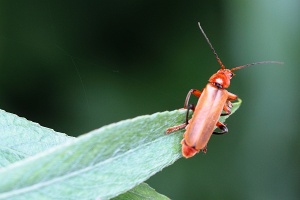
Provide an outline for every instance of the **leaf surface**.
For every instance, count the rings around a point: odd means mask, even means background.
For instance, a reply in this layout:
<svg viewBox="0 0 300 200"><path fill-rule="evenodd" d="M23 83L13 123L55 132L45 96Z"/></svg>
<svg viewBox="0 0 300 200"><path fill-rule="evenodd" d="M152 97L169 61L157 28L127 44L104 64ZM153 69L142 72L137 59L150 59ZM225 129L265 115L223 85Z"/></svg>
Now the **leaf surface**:
<svg viewBox="0 0 300 200"><path fill-rule="evenodd" d="M60 133L48 128L43 127L36 123L32 122L13 114L0 110L0 168L8 165L15 162L36 154L50 148L66 142L74 140L75 138L65 135L67 134Z"/></svg>
<svg viewBox="0 0 300 200"><path fill-rule="evenodd" d="M156 192L156 191L147 184L146 183L142 183L139 185L127 192L118 196L118 197L113 198L113 200L137 200L146 199L153 200L151 199L160 200L169 200L169 198Z"/></svg>
<svg viewBox="0 0 300 200"><path fill-rule="evenodd" d="M163 134L168 127L176 125L185 121L185 110L178 110L169 112L157 113L126 120L103 127L81 136L76 139L71 139L59 145L44 151L41 153L10 165L6 168L0 169L0 199L98 199L107 199L112 198L129 190L140 184L154 174L160 171L165 167L171 164L181 157L181 142L183 130L167 135ZM237 109L241 101L233 104L232 114ZM28 133L30 138L32 133ZM225 121L223 117L221 121Z"/></svg>

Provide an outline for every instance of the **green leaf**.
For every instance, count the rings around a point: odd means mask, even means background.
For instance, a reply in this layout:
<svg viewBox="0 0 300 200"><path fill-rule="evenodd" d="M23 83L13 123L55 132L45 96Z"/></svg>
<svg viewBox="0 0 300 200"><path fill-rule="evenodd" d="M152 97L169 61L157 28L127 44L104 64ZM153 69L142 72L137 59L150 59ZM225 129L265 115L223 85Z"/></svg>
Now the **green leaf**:
<svg viewBox="0 0 300 200"><path fill-rule="evenodd" d="M48 128L43 127L36 123L32 122L13 114L0 110L0 168L8 165L12 163L23 159L36 154L50 148L66 142L75 139L75 138L67 136L66 134L60 133Z"/></svg>
<svg viewBox="0 0 300 200"><path fill-rule="evenodd" d="M125 192L140 184L154 174L160 171L165 167L171 164L181 157L181 147L180 143L183 131L179 131L166 136L164 133L167 128L182 123L185 119L186 110L177 110L177 111L158 113L152 115L142 116L136 118L115 123L93 131L74 140L71 140L60 145L47 150L41 153L18 162L0 170L0 199L72 199L109 199ZM234 103L233 113L240 105L241 101ZM28 133L31 137L33 133Z"/></svg>
<svg viewBox="0 0 300 200"><path fill-rule="evenodd" d="M13 114L0 110L0 163L4 168L4 166L23 159L27 157L35 154L57 145L76 138L68 136L62 133L56 132L51 129L43 127L36 123L32 122ZM165 199L166 197L157 193L157 192L145 183L143 183L123 194L115 199L125 199L129 196L132 200L135 197L143 197L153 199Z"/></svg>
<svg viewBox="0 0 300 200"><path fill-rule="evenodd" d="M118 196L118 197L113 198L113 200L137 200L146 199L165 200L169 200L169 198L156 192L156 191L147 184L145 183L141 183L141 184L127 192Z"/></svg>

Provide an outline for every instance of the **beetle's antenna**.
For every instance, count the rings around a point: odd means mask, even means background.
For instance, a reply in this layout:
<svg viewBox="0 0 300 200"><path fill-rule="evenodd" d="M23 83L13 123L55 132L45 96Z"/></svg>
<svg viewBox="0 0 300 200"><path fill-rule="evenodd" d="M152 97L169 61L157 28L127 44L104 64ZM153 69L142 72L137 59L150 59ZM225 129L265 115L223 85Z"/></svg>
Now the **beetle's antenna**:
<svg viewBox="0 0 300 200"><path fill-rule="evenodd" d="M240 66L230 69L232 71L238 70L243 68L259 64L284 64L283 62L273 61L260 61L262 62L257 62L244 65Z"/></svg>
<svg viewBox="0 0 300 200"><path fill-rule="evenodd" d="M202 28L200 24L200 22L198 22L198 25L201 31L209 45L211 49L216 57L216 58L222 69L225 69L225 67L220 59L217 54L215 50L209 40Z"/></svg>

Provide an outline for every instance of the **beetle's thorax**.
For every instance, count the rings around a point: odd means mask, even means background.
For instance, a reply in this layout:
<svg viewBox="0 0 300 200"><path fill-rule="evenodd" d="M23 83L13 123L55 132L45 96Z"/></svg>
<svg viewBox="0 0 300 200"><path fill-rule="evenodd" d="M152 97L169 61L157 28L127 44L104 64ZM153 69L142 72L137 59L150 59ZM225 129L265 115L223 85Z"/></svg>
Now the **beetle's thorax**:
<svg viewBox="0 0 300 200"><path fill-rule="evenodd" d="M229 87L230 83L230 80L234 74L228 69L221 69L217 71L218 72L214 74L210 77L209 82L210 83L214 85L216 87L220 89L224 89Z"/></svg>

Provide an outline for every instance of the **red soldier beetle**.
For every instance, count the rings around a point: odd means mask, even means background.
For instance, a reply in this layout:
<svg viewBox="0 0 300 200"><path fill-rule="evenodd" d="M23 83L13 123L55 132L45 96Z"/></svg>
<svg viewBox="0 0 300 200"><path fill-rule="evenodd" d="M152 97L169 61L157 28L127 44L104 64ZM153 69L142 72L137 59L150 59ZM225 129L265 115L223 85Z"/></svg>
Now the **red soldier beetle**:
<svg viewBox="0 0 300 200"><path fill-rule="evenodd" d="M232 72L249 66L269 63L278 64L282 64L281 62L273 61L267 61L257 62L240 66L230 69L226 69L209 40L202 28L199 22L197 22L202 33L214 54L221 68L214 74L210 77L207 85L202 91L195 89L191 89L187 95L184 104L184 108L187 109L186 122L183 124L168 128L166 131L167 134L185 128L184 137L181 142L182 146L182 153L185 158L188 158L193 156L200 151L207 152L207 144L212 134L221 135L228 132L227 126L219 121L219 116L230 115L232 106L231 101L237 100L237 95L231 93L226 90L230 85L230 80L235 74ZM196 106L189 104L189 101L191 94L199 98ZM192 118L188 119L190 109L194 112ZM215 127L219 128L222 132L214 132Z"/></svg>

